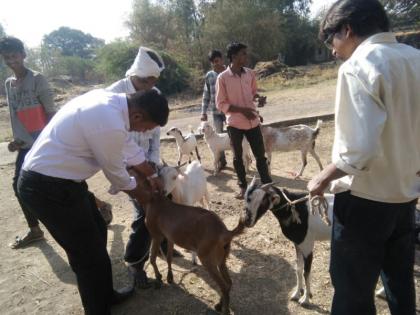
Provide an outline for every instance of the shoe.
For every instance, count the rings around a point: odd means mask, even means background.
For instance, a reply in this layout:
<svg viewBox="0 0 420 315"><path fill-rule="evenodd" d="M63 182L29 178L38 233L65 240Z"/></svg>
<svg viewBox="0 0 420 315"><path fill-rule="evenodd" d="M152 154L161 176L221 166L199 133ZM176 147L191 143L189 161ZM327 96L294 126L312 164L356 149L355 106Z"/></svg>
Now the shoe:
<svg viewBox="0 0 420 315"><path fill-rule="evenodd" d="M128 269L129 275L132 279L133 281L133 286L138 288L141 289L147 289L151 288L152 284L150 283L146 273L143 269L134 267L129 265Z"/></svg>
<svg viewBox="0 0 420 315"><path fill-rule="evenodd" d="M8 245L13 249L18 249L23 248L34 242L41 240L44 240L44 235L43 231L39 229L39 231L35 231L37 232L31 230L23 237L16 236L15 241Z"/></svg>
<svg viewBox="0 0 420 315"><path fill-rule="evenodd" d="M244 198L244 197L246 190L245 188L240 188L240 190L234 197L239 200L243 200Z"/></svg>
<svg viewBox="0 0 420 315"><path fill-rule="evenodd" d="M134 291L134 287L132 286L128 286L130 287L125 287L117 290L115 289L113 290L113 294L111 299L111 303L112 305L116 305L121 303L128 299L129 297L133 295Z"/></svg>

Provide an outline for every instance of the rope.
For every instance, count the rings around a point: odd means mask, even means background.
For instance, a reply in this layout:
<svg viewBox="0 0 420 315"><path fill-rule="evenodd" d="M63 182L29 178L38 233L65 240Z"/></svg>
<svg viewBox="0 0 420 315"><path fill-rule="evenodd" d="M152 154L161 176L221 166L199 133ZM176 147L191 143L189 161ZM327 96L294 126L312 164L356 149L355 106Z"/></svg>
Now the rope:
<svg viewBox="0 0 420 315"><path fill-rule="evenodd" d="M288 196L284 193L283 189L279 189L285 199L288 203L277 209L274 209L278 211L286 207L290 207L292 218L296 223L301 224L301 220L300 219L299 214L296 210L296 204L306 201L310 200L310 204L311 212L314 215L318 213L328 226L331 226L331 223L328 217L328 203L326 199L322 196L315 196L311 198L309 194L296 200L292 201L288 198Z"/></svg>

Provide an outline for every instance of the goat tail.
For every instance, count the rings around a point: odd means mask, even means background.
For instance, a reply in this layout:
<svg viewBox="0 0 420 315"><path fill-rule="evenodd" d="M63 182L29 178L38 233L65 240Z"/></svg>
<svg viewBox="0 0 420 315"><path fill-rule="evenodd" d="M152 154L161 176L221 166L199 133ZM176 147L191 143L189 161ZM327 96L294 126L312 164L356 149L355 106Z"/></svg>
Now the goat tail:
<svg viewBox="0 0 420 315"><path fill-rule="evenodd" d="M231 231L230 230L231 237L232 239L237 236L241 234L244 231L245 227L244 219L242 218L240 218L237 226Z"/></svg>
<svg viewBox="0 0 420 315"><path fill-rule="evenodd" d="M188 125L189 130L190 128L190 133L194 135L195 135L194 130L192 125Z"/></svg>
<svg viewBox="0 0 420 315"><path fill-rule="evenodd" d="M316 138L318 135L320 131L321 126L323 122L320 118L319 120L318 118L316 126L313 133L313 139L317 139Z"/></svg>

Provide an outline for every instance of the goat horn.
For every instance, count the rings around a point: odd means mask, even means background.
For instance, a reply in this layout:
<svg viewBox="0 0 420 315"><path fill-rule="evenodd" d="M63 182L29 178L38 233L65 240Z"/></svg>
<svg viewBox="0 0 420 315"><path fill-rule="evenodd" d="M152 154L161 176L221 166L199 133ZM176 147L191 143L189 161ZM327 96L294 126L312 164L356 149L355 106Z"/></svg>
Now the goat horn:
<svg viewBox="0 0 420 315"><path fill-rule="evenodd" d="M168 166L168 165L163 158L161 159L163 166Z"/></svg>
<svg viewBox="0 0 420 315"><path fill-rule="evenodd" d="M261 186L260 189L266 190L270 187L274 185L276 185L280 183L281 182L270 182L272 183L268 183Z"/></svg>

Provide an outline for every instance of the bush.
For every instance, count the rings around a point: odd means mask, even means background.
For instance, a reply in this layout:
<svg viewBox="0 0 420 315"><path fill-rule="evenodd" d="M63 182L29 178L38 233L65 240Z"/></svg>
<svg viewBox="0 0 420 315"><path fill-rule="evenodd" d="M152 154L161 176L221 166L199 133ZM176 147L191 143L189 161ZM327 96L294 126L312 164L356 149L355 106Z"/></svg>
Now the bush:
<svg viewBox="0 0 420 315"><path fill-rule="evenodd" d="M113 82L125 77L125 73L131 66L138 52L139 46L133 43L125 41L116 41L105 46L98 51L98 55L96 61L96 69L104 78L108 82ZM165 69L161 74L157 86L164 94L171 94L181 92L190 86L188 84L190 76L188 70L173 58L164 52L158 51L165 63Z"/></svg>

